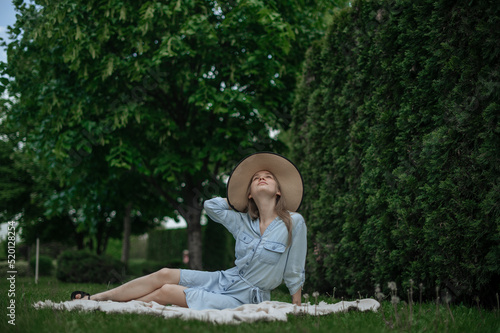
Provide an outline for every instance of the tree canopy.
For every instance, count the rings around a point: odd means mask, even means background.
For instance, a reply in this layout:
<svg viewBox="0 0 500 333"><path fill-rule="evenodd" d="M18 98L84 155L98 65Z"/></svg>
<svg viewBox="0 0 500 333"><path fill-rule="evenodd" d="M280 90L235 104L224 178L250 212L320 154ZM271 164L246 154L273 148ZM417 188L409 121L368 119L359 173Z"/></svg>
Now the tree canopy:
<svg viewBox="0 0 500 333"><path fill-rule="evenodd" d="M225 192L221 176L239 159L256 150L281 150L280 143L269 135L270 129L286 129L289 123L293 92L304 54L311 42L320 36L335 1L260 1L252 0L219 2L198 0L180 1L134 1L126 4L118 0L102 1L62 1L35 1L36 5L14 1L20 16L10 32L14 40L8 44L8 65L1 73L11 78L5 85L14 101L4 101L5 122L24 139L24 151L41 165L50 179L57 180L69 195L70 207L88 201L83 198L86 191L97 196L97 201L105 200L102 194L112 182L128 182L127 190L117 189L123 208L126 201L137 202L143 199L121 197L124 191L138 192L130 183L147 185L149 191L142 196L161 196L165 215L181 214L188 223L190 262L193 268L201 268L201 245L200 220L203 199ZM85 181L94 171L108 167L112 170L101 183ZM60 202L61 196L48 196L46 205L53 206Z"/></svg>

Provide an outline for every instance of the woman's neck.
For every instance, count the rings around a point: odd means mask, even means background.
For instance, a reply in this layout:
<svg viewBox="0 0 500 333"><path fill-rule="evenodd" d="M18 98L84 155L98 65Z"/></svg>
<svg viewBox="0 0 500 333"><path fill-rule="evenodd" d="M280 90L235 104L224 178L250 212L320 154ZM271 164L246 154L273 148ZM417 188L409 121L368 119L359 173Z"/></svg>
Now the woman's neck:
<svg viewBox="0 0 500 333"><path fill-rule="evenodd" d="M267 227L278 215L276 211L276 205L274 200L258 200L260 201L255 201L256 204L259 212L259 216L260 224L265 226Z"/></svg>

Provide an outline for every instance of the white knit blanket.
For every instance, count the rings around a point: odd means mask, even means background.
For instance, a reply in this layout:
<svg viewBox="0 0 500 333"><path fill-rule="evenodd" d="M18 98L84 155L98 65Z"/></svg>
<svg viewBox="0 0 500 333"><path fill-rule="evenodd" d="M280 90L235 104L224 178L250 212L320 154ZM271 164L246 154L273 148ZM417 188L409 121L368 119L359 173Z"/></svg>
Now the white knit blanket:
<svg viewBox="0 0 500 333"><path fill-rule="evenodd" d="M376 300L370 299L363 299L355 301L343 301L333 304L322 302L316 305L308 303L298 306L288 303L273 301L268 301L257 304L247 304L233 309L217 310L195 310L174 306L164 306L154 302L149 303L138 301L120 302L104 301L79 300L56 303L49 300L36 302L33 306L37 309L48 308L60 310L76 311L100 311L112 313L128 313L151 314L168 318L180 318L186 320L192 319L219 324L238 324L244 322L267 321L287 321L287 314L294 313L299 314L300 312L312 315L325 315L338 312L346 312L350 310L366 311L369 310L376 311L380 305Z"/></svg>

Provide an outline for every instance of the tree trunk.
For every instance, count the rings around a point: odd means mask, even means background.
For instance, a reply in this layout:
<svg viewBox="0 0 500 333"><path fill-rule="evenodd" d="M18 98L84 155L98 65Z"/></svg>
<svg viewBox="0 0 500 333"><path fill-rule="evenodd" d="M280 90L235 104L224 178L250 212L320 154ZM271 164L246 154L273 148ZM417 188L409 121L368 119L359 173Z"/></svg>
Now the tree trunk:
<svg viewBox="0 0 500 333"><path fill-rule="evenodd" d="M199 270L203 270L202 259L202 237L200 220L201 216L201 209L194 212L190 213L188 219L185 217L187 222L188 234L189 265L190 269Z"/></svg>
<svg viewBox="0 0 500 333"><path fill-rule="evenodd" d="M202 239L200 219L203 206L200 194L196 189L187 192L184 203L177 208L181 216L186 220L188 232L189 267L190 269L199 270L203 270L202 259Z"/></svg>
<svg viewBox="0 0 500 333"><path fill-rule="evenodd" d="M172 199L157 183L154 178L149 178L148 181L151 182L164 198L171 203L182 217L186 220L188 232L189 269L199 270L203 270L202 259L202 242L201 225L200 221L203 208L203 196L197 188L192 186L186 186L183 197L184 200L180 203L176 200ZM186 183L191 184L191 182L186 179Z"/></svg>
<svg viewBox="0 0 500 333"><path fill-rule="evenodd" d="M96 241L97 239L96 254L100 255L104 253L103 245L104 237L105 237L106 223L105 219L103 219L99 221L97 228Z"/></svg>
<svg viewBox="0 0 500 333"><path fill-rule="evenodd" d="M83 250L85 247L84 241L84 237L83 233L79 233L77 230L77 225L69 218L67 218L68 223L72 226L73 231L73 235L72 237L75 241L78 250Z"/></svg>
<svg viewBox="0 0 500 333"><path fill-rule="evenodd" d="M79 250L83 250L85 248L84 237L83 233L78 233L75 229L74 238L77 245L77 249Z"/></svg>
<svg viewBox="0 0 500 333"><path fill-rule="evenodd" d="M125 211L123 221L124 230L123 233L122 249L121 262L123 262L126 266L128 263L130 250L130 246L131 224L131 217L132 203L130 203L125 207Z"/></svg>

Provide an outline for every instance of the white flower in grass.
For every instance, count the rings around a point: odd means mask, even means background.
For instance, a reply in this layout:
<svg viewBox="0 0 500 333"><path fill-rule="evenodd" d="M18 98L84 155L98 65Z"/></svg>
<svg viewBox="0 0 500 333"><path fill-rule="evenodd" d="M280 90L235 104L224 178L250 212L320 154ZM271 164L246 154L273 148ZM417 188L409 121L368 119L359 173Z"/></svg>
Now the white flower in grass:
<svg viewBox="0 0 500 333"><path fill-rule="evenodd" d="M381 284L376 284L375 293L376 298L380 301L385 298L385 295L381 292L380 285Z"/></svg>
<svg viewBox="0 0 500 333"><path fill-rule="evenodd" d="M312 295L315 299L315 302L317 305L318 301L317 301L319 294L319 292L315 291L315 293L314 291Z"/></svg>

